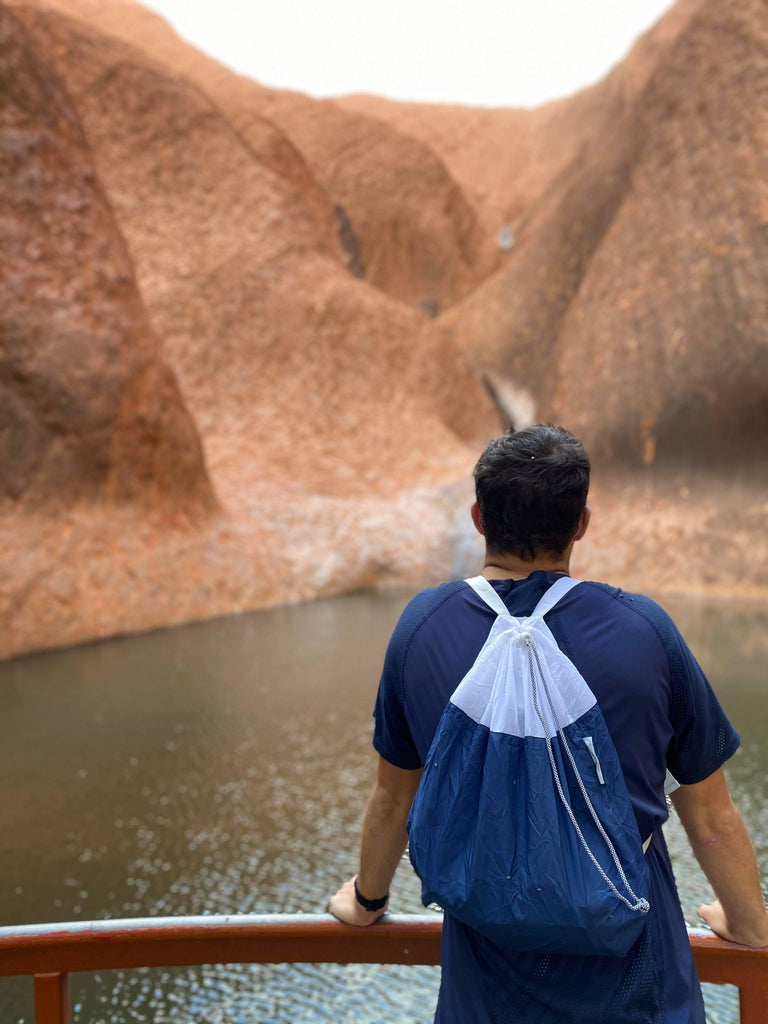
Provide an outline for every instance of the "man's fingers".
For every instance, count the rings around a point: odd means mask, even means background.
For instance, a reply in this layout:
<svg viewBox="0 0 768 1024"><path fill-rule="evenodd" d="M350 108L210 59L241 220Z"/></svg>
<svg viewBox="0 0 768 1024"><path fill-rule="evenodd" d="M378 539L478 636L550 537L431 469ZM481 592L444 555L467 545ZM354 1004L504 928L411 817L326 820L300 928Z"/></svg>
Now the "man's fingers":
<svg viewBox="0 0 768 1024"><path fill-rule="evenodd" d="M354 879L348 881L329 899L328 910L341 921L348 923L354 923L353 919L355 914Z"/></svg>
<svg viewBox="0 0 768 1024"><path fill-rule="evenodd" d="M698 907L698 914L713 931L726 937L727 927L725 915L718 900L711 904L703 904Z"/></svg>
<svg viewBox="0 0 768 1024"><path fill-rule="evenodd" d="M721 937L731 941L738 941L731 932L723 909L719 901L715 900L712 904L703 904L698 907L698 914L711 929L714 932Z"/></svg>

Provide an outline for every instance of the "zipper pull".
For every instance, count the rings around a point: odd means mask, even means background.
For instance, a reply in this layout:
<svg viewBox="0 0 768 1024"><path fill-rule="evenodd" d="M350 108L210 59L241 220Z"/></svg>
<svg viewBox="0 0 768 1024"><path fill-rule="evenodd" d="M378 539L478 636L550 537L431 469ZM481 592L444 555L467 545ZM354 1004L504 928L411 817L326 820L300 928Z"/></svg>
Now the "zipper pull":
<svg viewBox="0 0 768 1024"><path fill-rule="evenodd" d="M605 781L599 759L595 750L593 739L591 736L585 736L583 741L594 763L598 780L601 785L605 785Z"/></svg>

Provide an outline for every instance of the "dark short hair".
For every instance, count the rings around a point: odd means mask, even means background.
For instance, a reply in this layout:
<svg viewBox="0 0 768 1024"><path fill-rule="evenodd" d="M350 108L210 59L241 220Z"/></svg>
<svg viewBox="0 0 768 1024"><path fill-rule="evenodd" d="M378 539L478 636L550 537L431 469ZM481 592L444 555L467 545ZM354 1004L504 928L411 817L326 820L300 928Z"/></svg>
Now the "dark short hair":
<svg viewBox="0 0 768 1024"><path fill-rule="evenodd" d="M499 554L509 553L530 562L542 554L561 555L573 538L586 502L589 485L590 462L581 442L562 427L545 424L538 424L518 431L511 430L488 445L478 461L474 471L477 498L488 551Z"/></svg>

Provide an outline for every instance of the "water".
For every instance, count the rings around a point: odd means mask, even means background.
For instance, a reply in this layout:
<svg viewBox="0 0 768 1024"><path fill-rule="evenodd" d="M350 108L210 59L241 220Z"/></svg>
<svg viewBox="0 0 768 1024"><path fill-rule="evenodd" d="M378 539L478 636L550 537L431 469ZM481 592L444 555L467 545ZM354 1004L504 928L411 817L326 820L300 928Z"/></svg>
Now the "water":
<svg viewBox="0 0 768 1024"><path fill-rule="evenodd" d="M350 596L24 658L0 665L2 813L0 921L5 924L178 914L324 911L328 896L356 867L359 821L371 780L370 715L385 644L406 597L392 593ZM437 968L309 965L305 966L227 966L73 975L74 1022L273 1023L277 1022L364 1022L414 1024L431 1021L437 990ZM744 743L728 771L732 790L753 832L764 873L768 867L768 811L763 801L768 710L760 689L768 653L768 611L678 603L668 605L712 680ZM696 907L710 892L675 822L666 828L687 921L696 925ZM0 980L0 1020L28 1024L32 1019L31 983L25 979ZM405 863L394 885L392 911L422 913L417 882ZM708 986L707 999L711 1024L731 1024L737 1020L735 993L727 988Z"/></svg>

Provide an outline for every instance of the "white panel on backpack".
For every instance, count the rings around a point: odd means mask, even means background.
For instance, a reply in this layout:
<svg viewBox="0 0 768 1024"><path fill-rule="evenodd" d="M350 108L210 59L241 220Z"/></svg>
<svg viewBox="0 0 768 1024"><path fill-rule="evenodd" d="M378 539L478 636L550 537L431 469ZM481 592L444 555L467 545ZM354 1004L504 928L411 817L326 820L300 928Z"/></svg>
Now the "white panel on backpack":
<svg viewBox="0 0 768 1024"><path fill-rule="evenodd" d="M469 580L470 585L499 614L475 662L451 697L451 701L473 720L495 732L520 737L556 736L558 723L563 728L576 721L596 704L595 697L574 665L562 655L552 634L537 608L532 616L517 620L507 612L496 593L489 594L486 589L492 590L485 580ZM533 655L531 644L538 655L538 665L548 684L549 701L541 684L534 686L530 659ZM561 592L579 581L562 580ZM534 694L538 700L538 714Z"/></svg>

